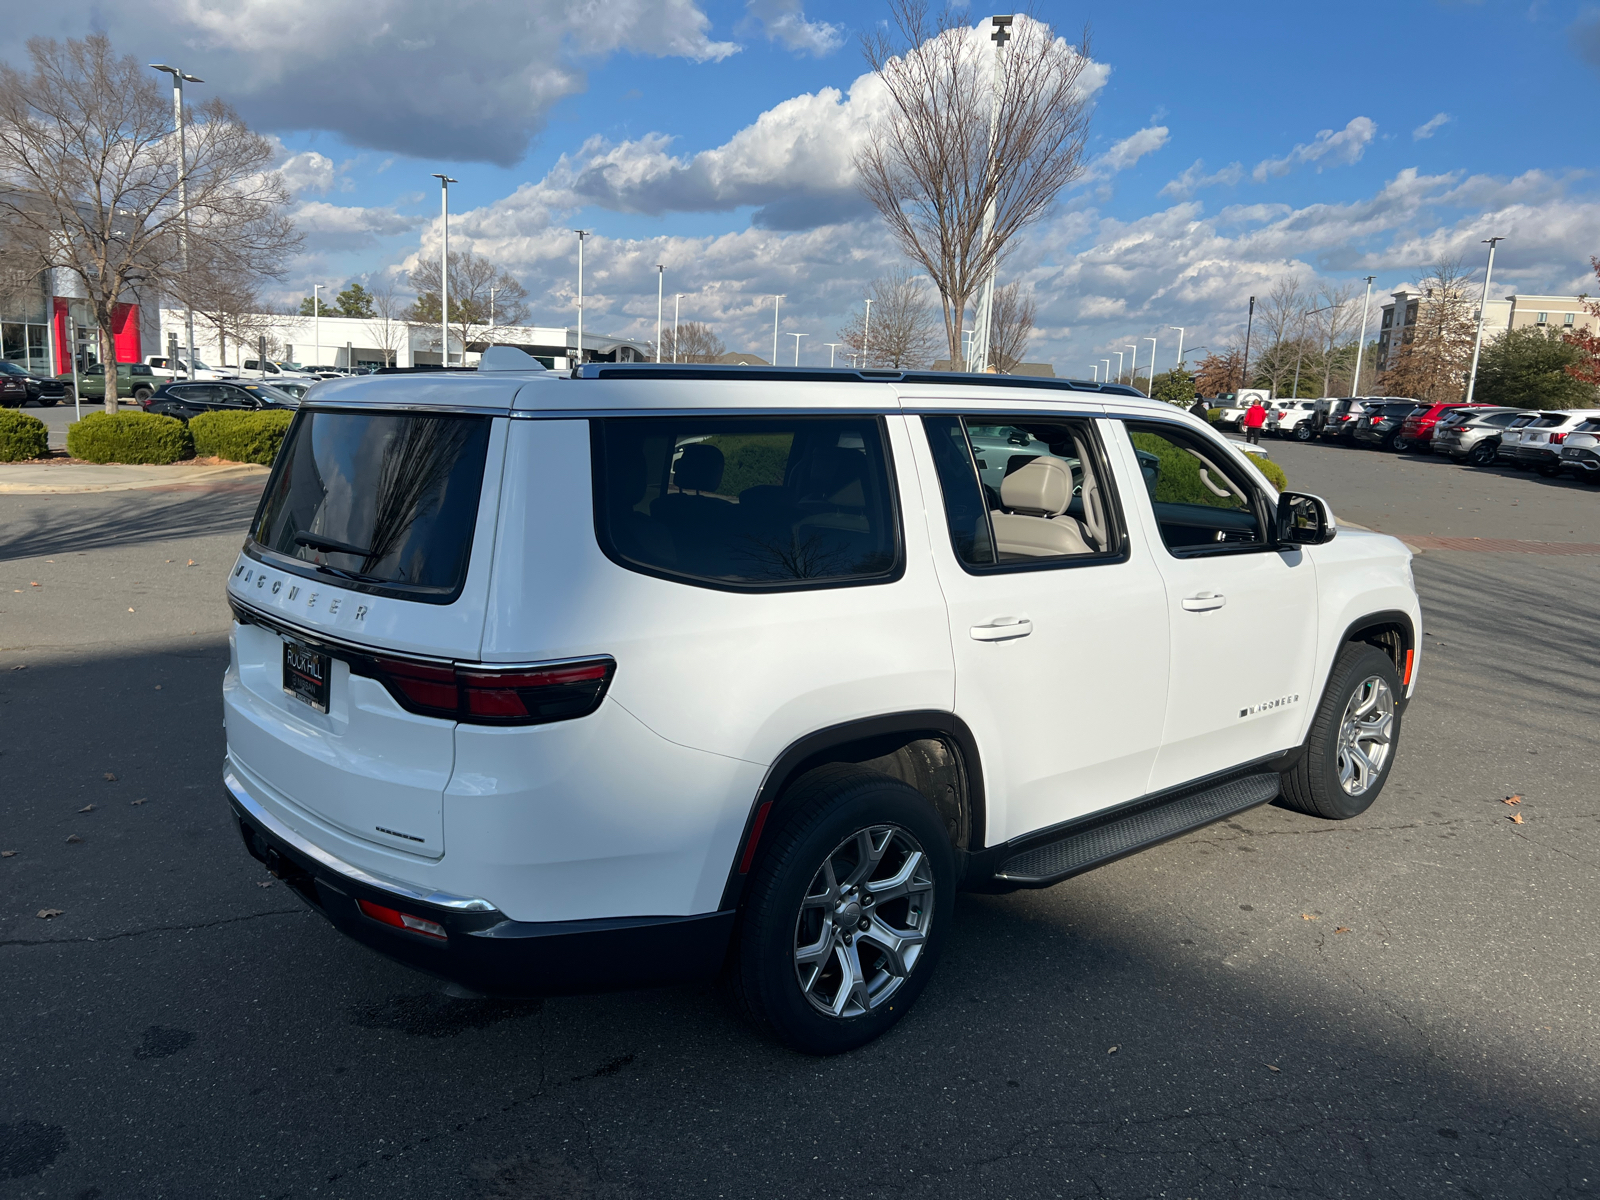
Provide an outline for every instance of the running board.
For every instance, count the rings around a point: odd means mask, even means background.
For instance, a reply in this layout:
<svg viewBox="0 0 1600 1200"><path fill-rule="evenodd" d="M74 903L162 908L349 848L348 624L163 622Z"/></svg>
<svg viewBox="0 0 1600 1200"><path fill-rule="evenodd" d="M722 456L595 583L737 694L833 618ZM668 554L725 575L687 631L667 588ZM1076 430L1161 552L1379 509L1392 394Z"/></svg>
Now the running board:
<svg viewBox="0 0 1600 1200"><path fill-rule="evenodd" d="M1248 775L1203 791L1143 805L1100 819L1092 818L1053 841L1035 845L1005 860L995 878L1025 885L1045 886L1270 801L1280 794L1281 779L1277 773Z"/></svg>

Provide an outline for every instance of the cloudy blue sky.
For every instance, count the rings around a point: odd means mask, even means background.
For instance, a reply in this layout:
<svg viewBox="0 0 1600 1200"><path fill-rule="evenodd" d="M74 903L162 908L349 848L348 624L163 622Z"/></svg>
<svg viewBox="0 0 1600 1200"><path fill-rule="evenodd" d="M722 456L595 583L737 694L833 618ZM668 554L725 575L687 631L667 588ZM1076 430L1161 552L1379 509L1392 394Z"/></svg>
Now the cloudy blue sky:
<svg viewBox="0 0 1600 1200"><path fill-rule="evenodd" d="M307 244L276 298L404 270L417 254L438 252L438 169L461 179L452 190L452 242L495 258L523 279L542 324L573 321L576 227L589 228L586 327L653 337L658 262L689 317L710 321L731 347L770 352L771 293L784 293L783 329L806 334L801 359L816 362L870 279L900 258L855 188L849 160L875 99L859 49L861 32L887 16L881 3L826 0L359 0L132 0L26 6L6 0L8 32L72 37L97 28L138 58L179 63L278 140ZM1180 324L1190 345L1223 343L1241 325L1246 299L1285 274L1337 281L1375 273L1380 291L1413 279L1442 252L1480 263L1482 237L1502 234L1495 293L1594 291L1588 256L1600 253L1600 197L1592 103L1600 80L1600 6L1530 0L1389 0L1385 3L1092 3L1040 3L1035 15L1072 38L1088 26L1096 72L1089 172L1011 260L1040 302L1040 326L1031 354L1082 376L1108 351L1154 333L1169 356Z"/></svg>

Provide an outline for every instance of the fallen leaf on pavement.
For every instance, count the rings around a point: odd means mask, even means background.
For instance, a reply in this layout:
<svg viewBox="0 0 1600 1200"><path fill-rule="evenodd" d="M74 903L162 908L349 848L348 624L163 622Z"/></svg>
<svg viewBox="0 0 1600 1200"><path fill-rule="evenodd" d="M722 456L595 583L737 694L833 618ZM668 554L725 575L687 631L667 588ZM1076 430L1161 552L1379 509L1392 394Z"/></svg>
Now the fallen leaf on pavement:
<svg viewBox="0 0 1600 1200"><path fill-rule="evenodd" d="M136 806L144 804L148 798L140 798L131 802L131 806Z"/></svg>
<svg viewBox="0 0 1600 1200"><path fill-rule="evenodd" d="M1317 919L1317 917L1308 913L1302 913L1302 919L1306 921L1312 921Z"/></svg>
<svg viewBox="0 0 1600 1200"><path fill-rule="evenodd" d="M197 560L189 559L185 566L193 566L198 565L196 561Z"/></svg>
<svg viewBox="0 0 1600 1200"><path fill-rule="evenodd" d="M69 844L80 843L84 840L76 834L71 834L65 841Z"/></svg>
<svg viewBox="0 0 1600 1200"><path fill-rule="evenodd" d="M49 908L40 909L35 916L42 919L50 919L63 914L64 910Z"/></svg>
<svg viewBox="0 0 1600 1200"><path fill-rule="evenodd" d="M94 811L95 805L91 803L77 811L81 813L86 813Z"/></svg>
<svg viewBox="0 0 1600 1200"><path fill-rule="evenodd" d="M1108 1049L1107 1054L1114 1054L1118 1052L1120 1048L1120 1045L1113 1045Z"/></svg>
<svg viewBox="0 0 1600 1200"><path fill-rule="evenodd" d="M1281 1073L1280 1068L1274 1065L1267 1064L1269 1070L1275 1073Z"/></svg>
<svg viewBox="0 0 1600 1200"><path fill-rule="evenodd" d="M1512 822L1520 825L1524 823L1521 813L1512 813L1508 819Z"/></svg>
<svg viewBox="0 0 1600 1200"><path fill-rule="evenodd" d="M35 581L31 581L29 585L31 587L38 587L41 585Z"/></svg>
<svg viewBox="0 0 1600 1200"><path fill-rule="evenodd" d="M27 669L27 664L19 664L11 667L10 669L14 671L23 670Z"/></svg>
<svg viewBox="0 0 1600 1200"><path fill-rule="evenodd" d="M106 781L111 782L117 781L117 777L111 772L105 772L104 777Z"/></svg>
<svg viewBox="0 0 1600 1200"><path fill-rule="evenodd" d="M133 607L129 607L127 611L131 613L135 611Z"/></svg>
<svg viewBox="0 0 1600 1200"><path fill-rule="evenodd" d="M1509 805L1519 805L1523 798L1519 793L1502 799L1502 803Z"/></svg>
<svg viewBox="0 0 1600 1200"><path fill-rule="evenodd" d="M268 880L266 881L258 881L257 886L261 888L268 888L274 885L272 880Z"/></svg>
<svg viewBox="0 0 1600 1200"><path fill-rule="evenodd" d="M1334 930L1335 934L1342 934L1350 932L1350 927L1339 927Z"/></svg>
<svg viewBox="0 0 1600 1200"><path fill-rule="evenodd" d="M162 685L155 685L153 690L162 690Z"/></svg>
<svg viewBox="0 0 1600 1200"><path fill-rule="evenodd" d="M0 851L0 858L7 858L15 856L17 852L13 850L8 850L6 851Z"/></svg>

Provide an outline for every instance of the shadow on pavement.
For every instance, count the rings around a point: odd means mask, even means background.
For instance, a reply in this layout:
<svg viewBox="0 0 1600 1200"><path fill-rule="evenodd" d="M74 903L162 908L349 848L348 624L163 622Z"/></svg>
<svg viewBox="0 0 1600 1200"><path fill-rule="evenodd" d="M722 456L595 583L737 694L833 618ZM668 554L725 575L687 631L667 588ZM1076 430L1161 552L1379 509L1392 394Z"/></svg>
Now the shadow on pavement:
<svg viewBox="0 0 1600 1200"><path fill-rule="evenodd" d="M57 496L0 497L0 502L26 499L31 503L12 505L0 533L0 561L77 552L233 532L244 533L260 497L260 483L209 488L202 496L193 491L134 491L94 494L64 494Z"/></svg>

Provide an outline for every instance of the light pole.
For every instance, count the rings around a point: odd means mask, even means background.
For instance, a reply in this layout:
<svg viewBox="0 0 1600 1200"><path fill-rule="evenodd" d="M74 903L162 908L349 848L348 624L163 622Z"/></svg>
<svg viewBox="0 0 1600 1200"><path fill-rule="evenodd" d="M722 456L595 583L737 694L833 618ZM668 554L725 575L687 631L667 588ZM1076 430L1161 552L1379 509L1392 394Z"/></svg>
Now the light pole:
<svg viewBox="0 0 1600 1200"><path fill-rule="evenodd" d="M441 257L441 325L442 342L441 365L447 369L449 365L449 337L448 322L449 318L448 295L448 189L449 183L460 182L444 173L431 173L441 181L442 244Z"/></svg>
<svg viewBox="0 0 1600 1200"><path fill-rule="evenodd" d="M864 300L865 310L861 356L862 356L862 365L864 369L870 365L868 349L869 343L870 319L871 297Z"/></svg>
<svg viewBox="0 0 1600 1200"><path fill-rule="evenodd" d="M1314 310L1309 310L1301 314L1300 328L1301 332L1297 338L1297 362L1292 394L1298 400L1298 384L1303 356L1304 323L1306 318L1312 315L1339 307L1339 304Z"/></svg>
<svg viewBox="0 0 1600 1200"><path fill-rule="evenodd" d="M1149 393L1153 398L1154 378L1154 365L1157 348L1157 337L1146 337L1139 340L1148 340L1152 341L1152 348L1148 370L1149 378Z"/></svg>
<svg viewBox="0 0 1600 1200"><path fill-rule="evenodd" d="M488 327L492 330L495 325L495 300L498 289L490 287L490 306Z"/></svg>
<svg viewBox="0 0 1600 1200"><path fill-rule="evenodd" d="M679 359L679 315L681 298L683 294L675 294L674 329L674 349L673 362L677 363Z"/></svg>
<svg viewBox="0 0 1600 1200"><path fill-rule="evenodd" d="M1100 369L1098 364L1094 364L1092 367L1093 373L1093 381L1097 383L1099 382L1099 371Z"/></svg>
<svg viewBox="0 0 1600 1200"><path fill-rule="evenodd" d="M796 339L794 358L794 366L798 367L800 339L809 335L802 333L791 333L787 335Z"/></svg>
<svg viewBox="0 0 1600 1200"><path fill-rule="evenodd" d="M315 356L314 367L320 367L320 288L328 285L315 284L313 288L313 303Z"/></svg>
<svg viewBox="0 0 1600 1200"><path fill-rule="evenodd" d="M1490 287L1495 249L1497 244L1504 237L1492 237L1483 241L1489 246L1488 260L1477 328L1468 386L1466 391L1465 402L1471 405L1473 398L1487 304L1488 291Z"/></svg>
<svg viewBox="0 0 1600 1200"><path fill-rule="evenodd" d="M1185 332L1185 327L1171 326L1169 324L1168 328L1174 328L1178 330L1179 334L1177 353L1174 370L1181 370L1183 363L1183 340Z"/></svg>
<svg viewBox="0 0 1600 1200"><path fill-rule="evenodd" d="M1124 356L1123 352L1119 351L1115 351L1110 353L1116 354L1118 361L1116 381L1120 383L1122 379L1123 372L1122 371ZM1109 364L1109 360L1106 360Z"/></svg>
<svg viewBox="0 0 1600 1200"><path fill-rule="evenodd" d="M658 364L662 361L662 341L664 306L664 263L658 266L658 315L656 349L656 360Z"/></svg>
<svg viewBox="0 0 1600 1200"><path fill-rule="evenodd" d="M835 359L836 351L843 343L825 343L830 349L830 368L835 367Z"/></svg>
<svg viewBox="0 0 1600 1200"><path fill-rule="evenodd" d="M1105 372L1102 382L1108 381L1110 377L1110 361L1109 358L1101 360L1101 361L1104 366Z"/></svg>
<svg viewBox="0 0 1600 1200"><path fill-rule="evenodd" d="M989 253L996 216L1001 164L997 161L996 150L1001 119L1001 106L1004 89L1004 46L1011 37L1012 15L992 15L990 19L992 40L995 44L988 151L988 168L994 184L986 205L982 230L981 253ZM966 370L970 371L988 371L991 345L993 305L998 263L992 260L976 306L974 337L969 348Z"/></svg>
<svg viewBox="0 0 1600 1200"><path fill-rule="evenodd" d="M1249 298L1249 311L1247 321L1247 333L1239 389L1243 389L1248 380L1249 347L1253 322L1253 311L1255 303L1255 298L1252 294Z"/></svg>
<svg viewBox="0 0 1600 1200"><path fill-rule="evenodd" d="M1364 279L1367 285L1364 301L1361 325L1358 331L1358 354L1355 371L1350 388L1352 398L1360 385L1360 377L1364 348L1365 332L1372 287L1376 276L1369 276ZM1491 243L1490 261L1492 266L1493 248ZM1487 295L1488 280L1486 276L1485 299ZM1475 350L1474 367L1476 363L1476 352Z"/></svg>
<svg viewBox="0 0 1600 1200"><path fill-rule="evenodd" d="M577 301L577 328L576 369L581 368L583 361L583 285L584 243L591 230L574 230L578 237L578 278Z"/></svg>
<svg viewBox="0 0 1600 1200"><path fill-rule="evenodd" d="M774 295L774 312L773 345L772 365L776 366L778 350L779 333L778 328L781 295Z"/></svg>
<svg viewBox="0 0 1600 1200"><path fill-rule="evenodd" d="M178 176L180 213L180 250L185 289L187 356L186 362L187 378L192 381L195 377L194 317L190 292L188 239L189 219L187 200L186 134L183 118L183 82L203 83L203 80L166 64L149 64L152 68L171 75L173 79L175 128L179 138L180 159Z"/></svg>
<svg viewBox="0 0 1600 1200"><path fill-rule="evenodd" d="M1137 345L1130 345L1126 347L1131 353L1130 365L1128 378L1131 385L1136 378L1137 366Z"/></svg>

